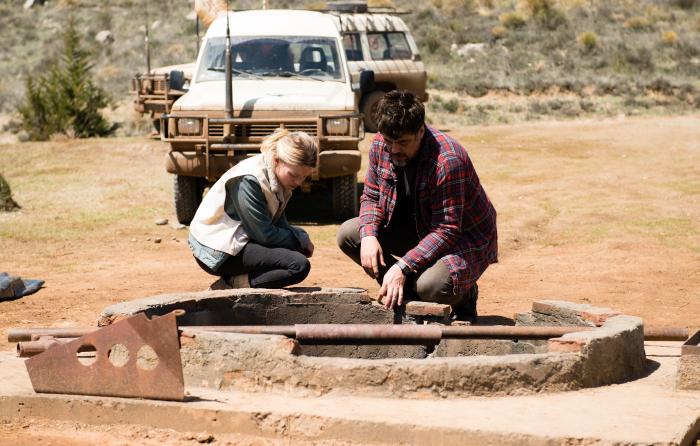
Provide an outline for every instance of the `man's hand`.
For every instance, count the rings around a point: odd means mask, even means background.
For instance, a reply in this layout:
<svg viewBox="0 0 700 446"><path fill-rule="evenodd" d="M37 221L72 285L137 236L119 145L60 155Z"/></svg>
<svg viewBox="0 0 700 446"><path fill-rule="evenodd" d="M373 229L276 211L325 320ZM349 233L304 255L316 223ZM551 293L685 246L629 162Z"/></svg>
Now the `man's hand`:
<svg viewBox="0 0 700 446"><path fill-rule="evenodd" d="M384 262L382 249L378 239L374 236L366 236L361 239L361 247L360 252L361 260L361 264L364 269L371 277L376 278L379 274L379 266L386 266Z"/></svg>
<svg viewBox="0 0 700 446"><path fill-rule="evenodd" d="M400 267L395 263L387 272L384 276L382 286L379 293L379 299L384 305L385 309L391 309L396 306L401 306L403 303L403 289L405 282L405 277Z"/></svg>

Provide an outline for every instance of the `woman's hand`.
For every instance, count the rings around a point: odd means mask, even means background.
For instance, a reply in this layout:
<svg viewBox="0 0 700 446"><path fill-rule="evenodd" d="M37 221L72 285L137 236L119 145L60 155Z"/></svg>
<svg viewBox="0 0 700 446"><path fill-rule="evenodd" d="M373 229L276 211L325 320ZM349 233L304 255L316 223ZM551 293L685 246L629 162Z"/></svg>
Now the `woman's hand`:
<svg viewBox="0 0 700 446"><path fill-rule="evenodd" d="M313 244L310 239L304 253L307 256L305 257L311 258L314 252L315 248L314 244Z"/></svg>

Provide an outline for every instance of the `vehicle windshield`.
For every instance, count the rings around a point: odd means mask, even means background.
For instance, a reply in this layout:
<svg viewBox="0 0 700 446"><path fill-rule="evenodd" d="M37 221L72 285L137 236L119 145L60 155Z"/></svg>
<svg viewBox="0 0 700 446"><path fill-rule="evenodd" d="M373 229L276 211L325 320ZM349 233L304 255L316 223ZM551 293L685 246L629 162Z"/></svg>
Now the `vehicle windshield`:
<svg viewBox="0 0 700 446"><path fill-rule="evenodd" d="M251 36L240 37L232 36L231 54L233 78L250 79L263 77L278 77L317 80L344 81L344 71L341 64L336 41L331 38L280 36L269 37ZM197 82L221 80L225 80L225 37L208 39L197 74Z"/></svg>

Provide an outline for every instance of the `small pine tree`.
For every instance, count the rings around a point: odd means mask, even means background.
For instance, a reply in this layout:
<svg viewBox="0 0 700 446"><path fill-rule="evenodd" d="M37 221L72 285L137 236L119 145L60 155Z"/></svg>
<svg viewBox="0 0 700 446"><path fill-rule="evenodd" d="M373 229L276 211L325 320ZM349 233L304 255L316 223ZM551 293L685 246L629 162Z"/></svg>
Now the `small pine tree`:
<svg viewBox="0 0 700 446"><path fill-rule="evenodd" d="M12 199L11 189L9 185L2 175L0 175L0 211L12 211L21 207Z"/></svg>
<svg viewBox="0 0 700 446"><path fill-rule="evenodd" d="M63 133L79 138L108 135L115 130L101 114L99 110L111 104L111 99L105 91L93 83L91 76L92 65L90 62L91 54L80 46L80 37L71 18L64 35L62 53L59 60L50 65L45 75L27 76L25 102L17 108L21 118L21 128L26 132L31 140L46 140L55 133Z"/></svg>

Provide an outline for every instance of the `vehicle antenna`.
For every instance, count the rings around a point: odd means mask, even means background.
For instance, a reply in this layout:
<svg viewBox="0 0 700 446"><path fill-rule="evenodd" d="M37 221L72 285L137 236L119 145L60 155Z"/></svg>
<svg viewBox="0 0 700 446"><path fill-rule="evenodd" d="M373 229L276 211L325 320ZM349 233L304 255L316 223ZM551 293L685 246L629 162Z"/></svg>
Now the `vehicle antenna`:
<svg viewBox="0 0 700 446"><path fill-rule="evenodd" d="M145 46L146 62L147 74L151 74L151 61L150 54L149 31L149 27L148 6L149 2L146 0L145 13L145 35L144 42Z"/></svg>
<svg viewBox="0 0 700 446"><path fill-rule="evenodd" d="M200 42L200 24L199 17L197 14L196 19L196 51L195 56L197 57L199 52Z"/></svg>
<svg viewBox="0 0 700 446"><path fill-rule="evenodd" d="M225 78L226 88L225 92L226 96L225 101L225 118L229 119L233 119L233 104L232 81L231 47L231 43L229 23L229 2L226 0L226 30L225 53Z"/></svg>

